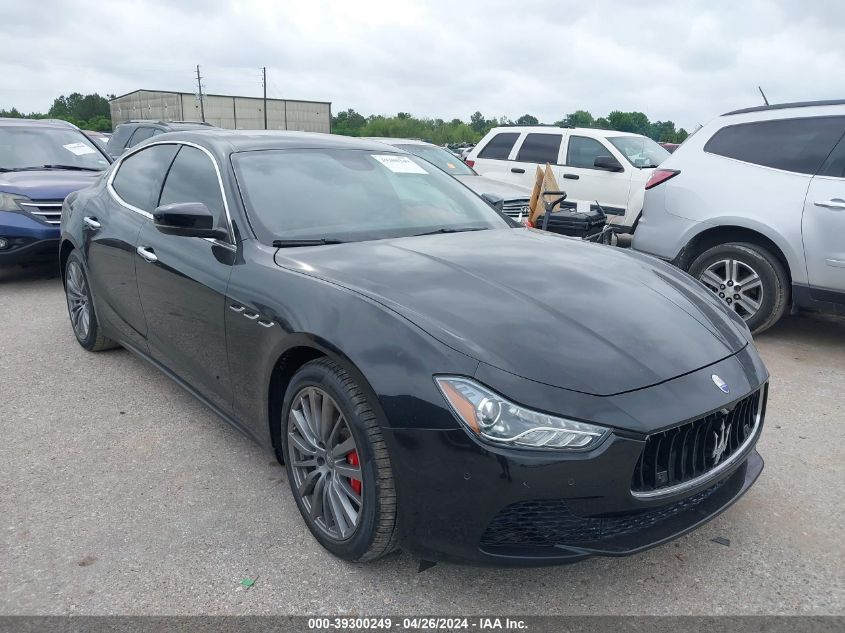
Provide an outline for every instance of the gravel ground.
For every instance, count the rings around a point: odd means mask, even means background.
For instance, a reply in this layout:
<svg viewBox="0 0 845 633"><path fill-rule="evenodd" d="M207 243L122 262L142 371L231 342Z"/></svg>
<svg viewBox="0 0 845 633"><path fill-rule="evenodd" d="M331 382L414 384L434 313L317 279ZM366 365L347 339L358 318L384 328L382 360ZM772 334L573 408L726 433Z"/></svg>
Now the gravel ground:
<svg viewBox="0 0 845 633"><path fill-rule="evenodd" d="M50 268L0 271L0 503L0 614L590 614L845 614L845 502L845 323L817 317L790 317L757 341L773 378L767 423L759 448L767 463L761 479L743 499L714 521L678 541L625 559L595 559L569 566L534 569L490 569L440 564L419 574L417 561L402 553L370 565L345 564L324 552L307 532L287 487L285 472L270 455L237 433L162 375L122 349L93 355L82 350L71 335L60 282ZM238 584L246 576L257 580L249 590ZM715 537L729 538L730 546L714 543Z"/></svg>

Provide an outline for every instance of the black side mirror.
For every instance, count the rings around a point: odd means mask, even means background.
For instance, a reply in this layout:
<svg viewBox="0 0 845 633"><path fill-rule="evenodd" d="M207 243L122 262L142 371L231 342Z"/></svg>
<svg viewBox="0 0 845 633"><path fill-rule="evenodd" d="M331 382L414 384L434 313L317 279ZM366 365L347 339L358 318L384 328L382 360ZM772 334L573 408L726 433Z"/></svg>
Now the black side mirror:
<svg viewBox="0 0 845 633"><path fill-rule="evenodd" d="M227 240L229 236L225 230L214 227L214 216L204 204L199 202L188 202L186 203L175 203L161 206L155 209L153 213L154 224L159 231L165 234L178 236L207 238Z"/></svg>
<svg viewBox="0 0 845 633"><path fill-rule="evenodd" d="M597 156L594 161L594 168L615 172L621 172L625 170L620 163L612 156Z"/></svg>
<svg viewBox="0 0 845 633"><path fill-rule="evenodd" d="M486 193L480 195L485 201L500 212L503 212L504 204L504 199L501 197L494 194Z"/></svg>

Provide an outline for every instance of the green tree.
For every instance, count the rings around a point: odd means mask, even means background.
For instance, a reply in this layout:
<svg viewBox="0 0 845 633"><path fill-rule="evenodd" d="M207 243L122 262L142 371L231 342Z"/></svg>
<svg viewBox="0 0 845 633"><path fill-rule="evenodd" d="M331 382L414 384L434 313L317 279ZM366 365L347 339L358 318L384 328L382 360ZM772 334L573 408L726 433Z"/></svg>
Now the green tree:
<svg viewBox="0 0 845 633"><path fill-rule="evenodd" d="M524 114L517 119L516 122L519 125L537 125L540 121L532 115L528 114Z"/></svg>
<svg viewBox="0 0 845 633"><path fill-rule="evenodd" d="M562 121L557 122L558 125L562 125L570 127L583 128L590 128L595 127L595 121L591 113L585 110L579 110L566 115Z"/></svg>
<svg viewBox="0 0 845 633"><path fill-rule="evenodd" d="M484 116L480 111L476 111L470 118L470 126L474 131L480 135L483 135L490 127L487 121Z"/></svg>
<svg viewBox="0 0 845 633"><path fill-rule="evenodd" d="M360 136L360 130L367 124L367 119L353 109L349 109L341 112L332 118L332 130L337 134L352 136Z"/></svg>

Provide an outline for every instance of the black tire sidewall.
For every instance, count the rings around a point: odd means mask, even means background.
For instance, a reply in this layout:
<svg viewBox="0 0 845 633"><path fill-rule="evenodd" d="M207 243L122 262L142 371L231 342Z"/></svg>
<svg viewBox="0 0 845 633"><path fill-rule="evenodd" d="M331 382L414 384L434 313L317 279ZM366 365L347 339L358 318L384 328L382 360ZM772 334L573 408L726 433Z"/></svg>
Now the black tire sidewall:
<svg viewBox="0 0 845 633"><path fill-rule="evenodd" d="M65 266L63 278L63 285L67 293L67 271L70 269L71 263L76 263L79 267L85 279L86 293L88 301L89 313L89 328L87 337L81 340L71 322L71 328L75 337L81 346L87 350L91 350L95 346L99 332L99 326L96 317L87 269L77 251L73 251L69 256ZM70 307L68 304L68 314L70 319Z"/></svg>
<svg viewBox="0 0 845 633"><path fill-rule="evenodd" d="M752 332L759 332L769 327L781 317L785 311L788 295L787 280L782 267L770 254L761 247L748 243L727 243L709 249L697 257L689 267L689 274L698 280L703 271L717 261L728 258L739 260L751 267L760 277L763 290L763 304L756 314L745 322ZM707 292L713 292L708 287Z"/></svg>
<svg viewBox="0 0 845 633"><path fill-rule="evenodd" d="M374 455L363 424L355 411L356 407L340 377L326 365L312 362L304 366L292 379L285 394L281 423L281 438L287 475L292 494L308 528L321 545L335 555L346 560L354 561L364 556L370 549L376 535L378 501L377 476ZM342 411L355 441L362 473L362 486L363 498L361 515L355 533L345 541L337 541L331 538L312 522L295 488L287 439L290 409L296 395L305 387L318 387L328 393Z"/></svg>

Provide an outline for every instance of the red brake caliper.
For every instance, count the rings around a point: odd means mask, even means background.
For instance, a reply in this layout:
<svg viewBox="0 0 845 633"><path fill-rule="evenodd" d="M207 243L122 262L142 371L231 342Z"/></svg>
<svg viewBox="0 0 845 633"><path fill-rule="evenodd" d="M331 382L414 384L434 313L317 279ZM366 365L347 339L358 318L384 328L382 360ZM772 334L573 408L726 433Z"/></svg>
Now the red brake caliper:
<svg viewBox="0 0 845 633"><path fill-rule="evenodd" d="M359 479L348 478L350 485L350 487L354 490L356 494L361 494L362 483ZM347 462L351 465L359 465L359 458L356 450L354 450L346 456Z"/></svg>

